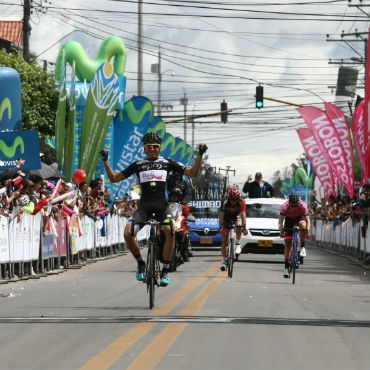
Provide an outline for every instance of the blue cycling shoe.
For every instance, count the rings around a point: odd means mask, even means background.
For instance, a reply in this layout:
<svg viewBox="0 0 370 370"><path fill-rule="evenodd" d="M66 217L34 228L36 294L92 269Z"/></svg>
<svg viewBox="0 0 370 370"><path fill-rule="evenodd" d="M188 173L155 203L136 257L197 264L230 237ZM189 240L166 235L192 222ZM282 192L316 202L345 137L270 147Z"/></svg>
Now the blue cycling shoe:
<svg viewBox="0 0 370 370"><path fill-rule="evenodd" d="M163 275L162 274L160 281L160 286L164 287L169 285L170 281L170 280L167 274Z"/></svg>
<svg viewBox="0 0 370 370"><path fill-rule="evenodd" d="M143 264L139 264L137 268L136 275L136 279L139 281L144 281L145 277L145 263Z"/></svg>

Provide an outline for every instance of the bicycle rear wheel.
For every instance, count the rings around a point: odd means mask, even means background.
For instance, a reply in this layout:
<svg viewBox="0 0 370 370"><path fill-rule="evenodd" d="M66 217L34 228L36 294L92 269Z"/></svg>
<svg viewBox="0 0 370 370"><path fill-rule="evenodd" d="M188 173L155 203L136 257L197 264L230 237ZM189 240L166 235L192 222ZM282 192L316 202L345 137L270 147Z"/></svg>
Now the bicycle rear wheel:
<svg viewBox="0 0 370 370"><path fill-rule="evenodd" d="M297 250L296 246L293 246L293 249L291 259L291 264L292 280L292 284L295 284L295 279L297 264Z"/></svg>
<svg viewBox="0 0 370 370"><path fill-rule="evenodd" d="M235 256L235 239L233 238L231 238L229 242L228 255L228 277L231 278L232 278L233 274L233 268Z"/></svg>
<svg viewBox="0 0 370 370"><path fill-rule="evenodd" d="M149 242L147 259L146 276L147 290L149 294L149 307L151 310L154 306L155 292L155 272L156 260L155 262L156 257L154 251L154 246L152 242L151 241Z"/></svg>

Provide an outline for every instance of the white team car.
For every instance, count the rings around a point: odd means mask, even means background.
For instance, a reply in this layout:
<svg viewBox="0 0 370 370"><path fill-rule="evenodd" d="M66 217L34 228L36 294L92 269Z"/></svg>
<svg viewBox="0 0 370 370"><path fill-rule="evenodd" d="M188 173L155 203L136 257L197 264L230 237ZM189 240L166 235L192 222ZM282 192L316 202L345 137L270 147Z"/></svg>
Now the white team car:
<svg viewBox="0 0 370 370"><path fill-rule="evenodd" d="M280 233L278 223L281 207L286 200L281 198L245 198L246 206L246 227L248 231L248 235L242 235L241 241L242 253L252 253L279 254L284 252L284 239L280 237Z"/></svg>

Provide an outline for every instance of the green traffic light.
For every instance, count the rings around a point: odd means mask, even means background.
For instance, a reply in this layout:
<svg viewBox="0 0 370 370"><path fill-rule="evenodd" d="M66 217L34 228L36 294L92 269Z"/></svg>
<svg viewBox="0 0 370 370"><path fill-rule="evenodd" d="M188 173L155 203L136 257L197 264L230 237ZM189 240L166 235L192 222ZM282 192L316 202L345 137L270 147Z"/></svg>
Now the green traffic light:
<svg viewBox="0 0 370 370"><path fill-rule="evenodd" d="M256 107L258 108L262 108L263 106L263 102L259 101L256 102Z"/></svg>

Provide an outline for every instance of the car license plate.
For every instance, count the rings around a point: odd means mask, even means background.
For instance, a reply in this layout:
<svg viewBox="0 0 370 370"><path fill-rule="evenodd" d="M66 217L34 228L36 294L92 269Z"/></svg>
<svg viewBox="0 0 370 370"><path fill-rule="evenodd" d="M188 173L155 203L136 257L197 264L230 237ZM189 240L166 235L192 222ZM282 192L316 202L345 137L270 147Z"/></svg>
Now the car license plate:
<svg viewBox="0 0 370 370"><path fill-rule="evenodd" d="M273 245L273 241L271 240L258 240L258 246L261 247L272 247Z"/></svg>
<svg viewBox="0 0 370 370"><path fill-rule="evenodd" d="M203 244L212 244L213 242L213 237L200 237L200 243Z"/></svg>

